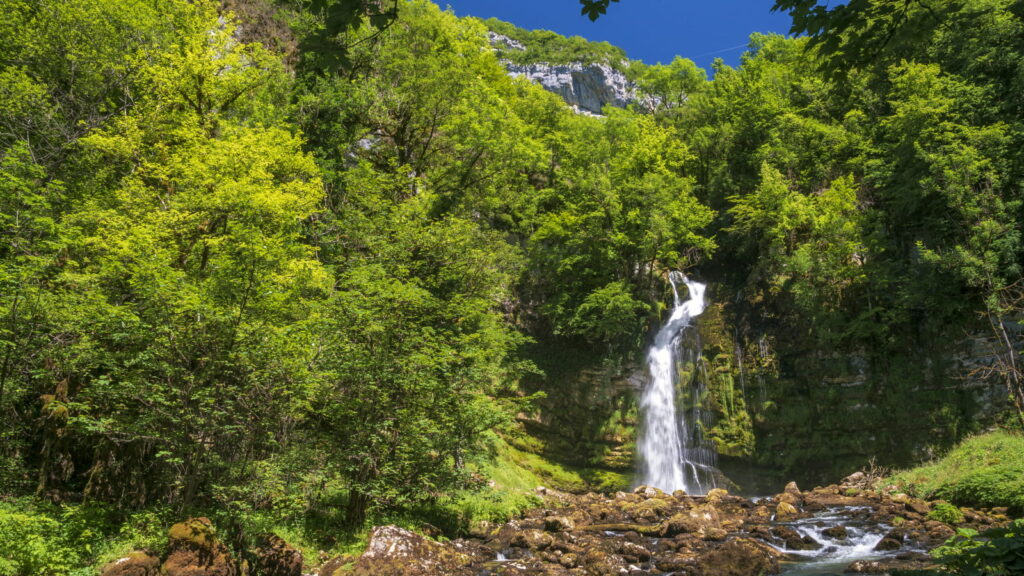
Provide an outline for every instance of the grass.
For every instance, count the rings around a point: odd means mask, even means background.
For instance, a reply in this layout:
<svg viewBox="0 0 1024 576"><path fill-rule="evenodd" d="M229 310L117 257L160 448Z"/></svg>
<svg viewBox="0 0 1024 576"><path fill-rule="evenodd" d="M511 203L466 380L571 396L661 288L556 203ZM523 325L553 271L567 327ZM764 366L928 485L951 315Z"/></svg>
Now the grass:
<svg viewBox="0 0 1024 576"><path fill-rule="evenodd" d="M1024 511L1024 433L999 430L967 438L941 459L927 465L898 473L888 479L887 483L896 485L906 492L919 497L940 498L961 506L986 507L1007 507L1018 513Z"/></svg>
<svg viewBox="0 0 1024 576"><path fill-rule="evenodd" d="M317 565L320 555L357 557L366 547L370 528L352 532L343 529L345 486L329 484L315 507L284 505L268 510L205 509L182 513L158 505L128 514L107 504L76 504L52 505L30 497L12 500L0 498L0 547L13 553L11 560L0 556L0 576L36 573L63 576L95 576L102 565L137 549L163 550L167 541L167 531L172 524L192 515L210 517L222 537L235 532L251 538L271 531L302 552L308 565ZM511 444L495 434L490 455L475 462L470 467L482 480L476 489L458 491L432 504L373 517L367 525L395 524L416 531L425 531L428 523L440 528L447 536L463 535L481 521L500 523L545 502L536 490L539 485L563 491L612 490L628 485L629 477L615 472L563 466L531 451L544 448L540 441Z"/></svg>

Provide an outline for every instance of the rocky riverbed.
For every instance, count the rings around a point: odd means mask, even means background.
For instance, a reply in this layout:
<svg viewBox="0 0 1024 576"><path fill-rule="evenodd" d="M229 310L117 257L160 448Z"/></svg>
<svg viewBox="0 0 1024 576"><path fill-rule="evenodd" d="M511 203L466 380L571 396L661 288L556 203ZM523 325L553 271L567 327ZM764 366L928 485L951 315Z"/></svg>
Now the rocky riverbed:
<svg viewBox="0 0 1024 576"><path fill-rule="evenodd" d="M854 476L841 485L802 491L792 482L784 492L767 498L749 499L718 490L697 497L678 492L671 495L645 485L630 493L574 495L542 491L548 505L503 524L482 523L473 528L471 537L441 542L395 526L375 527L366 552L356 558L343 557L326 560L312 572L318 576L475 576L620 575L753 576L786 572L799 573L809 560L825 559L833 572L884 574L894 569L924 569L934 565L926 552L946 541L959 526L983 530L1009 521L1004 510L959 509L952 519L937 512L957 509L904 495L863 489ZM105 567L103 576L234 576L248 573L278 576L300 576L306 569L300 554L278 538L269 536L252 555L253 562L236 562L202 519L192 519L172 527L168 550L161 557L140 552Z"/></svg>

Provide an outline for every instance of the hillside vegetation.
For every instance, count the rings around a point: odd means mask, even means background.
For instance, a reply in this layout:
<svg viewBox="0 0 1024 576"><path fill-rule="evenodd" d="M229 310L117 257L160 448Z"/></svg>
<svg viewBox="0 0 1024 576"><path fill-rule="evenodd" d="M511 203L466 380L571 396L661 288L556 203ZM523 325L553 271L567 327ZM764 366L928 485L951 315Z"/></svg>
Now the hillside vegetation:
<svg viewBox="0 0 1024 576"><path fill-rule="evenodd" d="M926 422L928 443L949 444L984 423L931 379L950 377L923 355L973 329L993 335L989 381L1002 388L989 410L1023 408L1015 318L1021 315L1024 115L1024 3L1006 0L911 2L900 26L915 41L887 43L891 31L876 21L832 44L755 33L739 68L716 63L713 80L687 60L636 68L642 90L661 97L654 113L614 109L599 117L577 115L556 96L506 73L481 20L457 17L426 0L400 1L396 17L339 28L326 2L236 0L234 13L215 0L0 0L0 421L0 549L19 550L0 574L71 574L162 537L166 526L188 516L210 516L232 548L243 551L263 532L274 531L307 550L347 550L373 523L435 521L453 533L533 504L535 481L576 490L627 485L636 409L622 385L672 299L666 273L678 269L713 281L720 305L714 312L713 359L687 369L714 379L708 401L719 421L708 433L736 458L770 457L795 470L825 453L863 461L870 453L916 455L926 442L899 429L882 434L861 423ZM805 361L836 363L854 355L874 374L858 411L828 411L791 391L833 402L841 392ZM616 59L619 49L534 32L521 38L552 59ZM813 437L816 452L801 452L789 425L814 426L839 419L853 431ZM575 361L592 376L585 387L568 369ZM877 52L868 62L851 58L866 45ZM527 437L544 426L554 441Z"/></svg>

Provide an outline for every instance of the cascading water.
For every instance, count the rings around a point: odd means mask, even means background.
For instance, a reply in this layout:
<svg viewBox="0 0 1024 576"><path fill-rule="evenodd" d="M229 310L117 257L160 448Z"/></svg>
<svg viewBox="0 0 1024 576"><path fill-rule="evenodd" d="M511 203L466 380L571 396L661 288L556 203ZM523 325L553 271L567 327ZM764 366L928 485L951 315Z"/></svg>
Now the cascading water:
<svg viewBox="0 0 1024 576"><path fill-rule="evenodd" d="M680 396L676 392L682 365L690 367L689 373L699 376L700 356L699 339L695 337L686 339L690 345L684 345L684 336L693 319L702 313L705 306L704 295L705 285L691 280L681 273L673 271L669 276L674 296L674 307L668 320L658 333L648 353L649 381L640 398L641 426L638 445L640 464L639 482L670 492L679 489L691 494L700 494L715 486L714 466L715 452L702 433L710 424L710 413L702 408L701 401L706 392L703 388L704 378L692 377L694 387L685 382ZM686 284L690 297L681 302L678 291L678 282Z"/></svg>

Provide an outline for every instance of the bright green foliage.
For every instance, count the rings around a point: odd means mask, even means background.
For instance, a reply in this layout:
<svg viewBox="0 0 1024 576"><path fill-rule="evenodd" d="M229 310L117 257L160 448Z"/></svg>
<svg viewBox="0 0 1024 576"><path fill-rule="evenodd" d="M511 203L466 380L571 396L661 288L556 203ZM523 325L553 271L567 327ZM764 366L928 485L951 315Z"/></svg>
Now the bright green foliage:
<svg viewBox="0 0 1024 576"><path fill-rule="evenodd" d="M671 109L680 107L693 95L704 89L707 85L707 74L705 70L699 67L691 60L676 56L670 64L647 66L639 62L631 65L630 72L641 90L646 94L656 99L658 107Z"/></svg>
<svg viewBox="0 0 1024 576"><path fill-rule="evenodd" d="M636 408L611 377L632 370L671 295L665 273L680 269L710 281L717 306L706 311L705 357L680 368L687 375L707 370L708 403L720 420L707 431L725 454L744 457L766 450L794 467L802 463L791 423L823 431L813 440L843 454L919 449L862 423L895 419L877 406L899 405L951 439L975 427L968 410L922 390L945 389L935 344L958 339L981 312L999 337L998 370L1020 393L1019 344L1009 337L1020 309L1022 138L1022 11L1017 0L893 4L866 0L823 11L804 1L781 2L816 39L754 35L738 69L716 64L714 81L687 59L646 67L606 44L456 16L425 0L377 3L342 0L256 4L294 25L295 61L249 39L214 0L0 0L0 419L0 496L30 494L88 505L0 510L0 542L17 556L0 564L0 573L64 573L136 546L160 544L162 526L171 516L208 513L239 550L257 531L284 531L311 550L345 547L368 521L437 513L455 531L477 518L497 519L534 503L531 483L612 489L626 484ZM1021 506L1019 437L1003 434L973 441L919 477L910 472L908 488L958 504ZM577 115L554 95L506 73L499 60L604 63L629 73L654 110L609 110L601 117ZM843 370L832 365L854 353L865 382L861 412L826 410L843 404ZM511 424L547 392L544 439L530 437ZM488 29L525 43L527 50L489 46ZM577 469L546 461L567 452ZM483 488L482 473L510 490ZM609 2L584 2L595 17ZM527 357L551 372L545 381Z"/></svg>
<svg viewBox="0 0 1024 576"><path fill-rule="evenodd" d="M65 573L77 564L78 558L72 550L66 547L59 537L60 525L54 520L44 515L18 512L4 506L0 511L0 544L5 552L0 557L0 575L7 576L38 575L45 576Z"/></svg>
<svg viewBox="0 0 1024 576"><path fill-rule="evenodd" d="M994 506L1010 506L1024 510L1024 439L1019 434L1000 431L969 438L936 463L896 474L891 481L918 496L943 498L956 505L985 507Z"/></svg>
<svg viewBox="0 0 1024 576"><path fill-rule="evenodd" d="M652 118L615 111L605 121L584 117L565 118L564 134L571 137L559 142L554 152L561 162L554 197L543 200L549 211L539 216L537 228L530 239L531 261L546 280L534 288L547 294L546 314L553 320L556 333L580 335L620 353L639 348L645 305L640 295L657 281L659 270L688 267L714 250L714 241L702 235L702 229L711 221L711 212L697 201L691 191L693 183L679 173L688 156L687 148L674 139L672 130L659 127Z"/></svg>
<svg viewBox="0 0 1024 576"><path fill-rule="evenodd" d="M959 576L1010 576L1024 571L1024 520L1017 520L1005 527L991 529L980 534L973 530L961 530L943 546L932 552L944 565L946 569Z"/></svg>
<svg viewBox="0 0 1024 576"><path fill-rule="evenodd" d="M524 49L496 46L500 58L521 64L541 63L558 64L579 63L590 64L608 64L615 68L626 68L628 61L623 50L606 42L591 42L579 36L565 37L547 30L527 30L517 27L512 24L492 18L485 21L487 28L522 44Z"/></svg>
<svg viewBox="0 0 1024 576"><path fill-rule="evenodd" d="M866 278L862 267L865 250L863 242L862 216L858 209L853 179L848 177L837 179L828 188L810 197L792 189L781 173L766 163L762 167L762 181L753 194L733 198L735 205L729 210L734 220L729 231L753 243L759 253L750 279L756 288L771 296L787 294L798 312L811 316L821 329L827 330L843 319L828 316L837 314L844 301Z"/></svg>
<svg viewBox="0 0 1024 576"><path fill-rule="evenodd" d="M927 516L930 519L935 520L949 524L955 524L963 522L964 516L961 510L954 505L943 501L939 501L932 504L932 509Z"/></svg>

